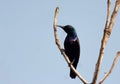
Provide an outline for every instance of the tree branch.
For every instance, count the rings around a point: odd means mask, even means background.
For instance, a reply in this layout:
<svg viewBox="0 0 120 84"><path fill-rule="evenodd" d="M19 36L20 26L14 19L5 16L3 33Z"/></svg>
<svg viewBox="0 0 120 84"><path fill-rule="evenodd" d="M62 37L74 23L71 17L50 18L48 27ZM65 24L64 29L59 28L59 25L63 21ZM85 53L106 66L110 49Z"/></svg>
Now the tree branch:
<svg viewBox="0 0 120 84"><path fill-rule="evenodd" d="M114 67L117 61L120 56L120 51L118 51L114 60L110 69L108 73L106 73L99 83L100 84L102 84L107 77L111 74Z"/></svg>
<svg viewBox="0 0 120 84"><path fill-rule="evenodd" d="M101 46L99 55L98 60L96 64L95 70L92 82L92 84L96 84L98 76L100 70L100 66L102 62L104 56L104 52L106 45L107 42L110 36L111 32L112 31L116 16L118 11L119 5L118 4L118 0L117 0L115 5L114 10L111 17L110 22L109 21L110 15L110 0L108 0L107 6L108 4L107 9L107 15L105 27L104 32L103 38L101 42ZM109 23L109 25L107 24Z"/></svg>
<svg viewBox="0 0 120 84"><path fill-rule="evenodd" d="M114 24L117 13L120 5L120 0L116 0L115 6L113 12L111 16L110 25L109 23L109 27L110 33L112 31Z"/></svg>
<svg viewBox="0 0 120 84"><path fill-rule="evenodd" d="M107 16L106 21L105 28L108 28L108 26L110 19L110 7L111 3L110 0L108 0L107 3Z"/></svg>
<svg viewBox="0 0 120 84"><path fill-rule="evenodd" d="M59 7L56 7L54 18L53 29L54 27L54 35L56 44L58 47L58 48L65 59L69 66L74 72L78 77L84 84L89 84L87 82L79 73L73 66L70 61L68 57L65 53L60 44L60 43L57 33L57 27L56 29L57 25L56 27L57 23L57 19L59 11Z"/></svg>
<svg viewBox="0 0 120 84"><path fill-rule="evenodd" d="M105 47L107 41L109 37L106 30L108 29L108 25L110 16L110 0L108 0L107 7L107 15L105 27L104 32L103 38L101 42L101 46L98 60L96 64L96 66L93 78L92 84L96 84L97 78L98 78L98 74L100 69L100 65L102 61Z"/></svg>

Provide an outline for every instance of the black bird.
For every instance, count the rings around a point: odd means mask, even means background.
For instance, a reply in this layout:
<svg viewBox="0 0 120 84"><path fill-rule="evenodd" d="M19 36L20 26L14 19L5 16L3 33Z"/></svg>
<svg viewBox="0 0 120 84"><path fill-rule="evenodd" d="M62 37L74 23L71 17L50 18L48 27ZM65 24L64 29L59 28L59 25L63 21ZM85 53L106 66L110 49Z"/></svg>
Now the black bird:
<svg viewBox="0 0 120 84"><path fill-rule="evenodd" d="M76 69L79 59L80 55L80 47L79 40L77 36L77 34L74 28L70 25L63 26L57 25L59 27L63 29L67 34L67 35L64 42L64 46L66 55L67 55L75 69ZM71 78L75 78L76 76L76 75L70 68L70 76Z"/></svg>

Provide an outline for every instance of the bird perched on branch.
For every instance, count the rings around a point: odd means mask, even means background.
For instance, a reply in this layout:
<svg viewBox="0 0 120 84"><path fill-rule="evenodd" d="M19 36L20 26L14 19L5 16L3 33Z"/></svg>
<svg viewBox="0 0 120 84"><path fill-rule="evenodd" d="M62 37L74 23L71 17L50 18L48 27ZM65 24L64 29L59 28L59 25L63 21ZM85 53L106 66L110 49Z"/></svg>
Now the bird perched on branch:
<svg viewBox="0 0 120 84"><path fill-rule="evenodd" d="M71 63L74 67L76 69L79 59L80 53L80 47L79 40L77 36L77 34L74 28L70 25L63 26L57 25L59 27L63 29L67 34L67 35L64 42L65 53L68 57L71 62ZM72 78L76 78L76 74L71 70L73 69L70 69L70 77Z"/></svg>

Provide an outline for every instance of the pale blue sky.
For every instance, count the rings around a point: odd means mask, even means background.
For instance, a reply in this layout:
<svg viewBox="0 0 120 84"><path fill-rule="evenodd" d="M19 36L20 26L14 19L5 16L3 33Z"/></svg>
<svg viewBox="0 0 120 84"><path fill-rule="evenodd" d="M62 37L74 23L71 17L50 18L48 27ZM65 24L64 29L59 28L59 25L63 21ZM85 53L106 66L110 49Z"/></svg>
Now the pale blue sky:
<svg viewBox="0 0 120 84"><path fill-rule="evenodd" d="M91 82L93 75L96 61L98 57L100 47L101 39L102 39L106 16L106 0L91 0L93 1L87 0L50 0L1 0L0 3L0 84L82 84L80 80L77 78L73 81L69 76L69 68L64 59L57 48L54 41L53 28L53 23L54 11L57 6L61 7L58 19L58 24L63 25L69 24L75 27L80 40L81 48L81 55L79 63L77 69L83 76L87 81ZM120 38L119 40L120 32L120 11L117 16L116 22L110 38L107 44L105 51L105 55L99 76L99 80L110 67L113 60L115 56L117 51L120 50ZM120 83L120 59L116 65L114 71L104 83L105 84L116 84ZM60 29L58 29L59 36L62 44L64 39L66 35L64 31ZM113 7L114 0L112 0Z"/></svg>

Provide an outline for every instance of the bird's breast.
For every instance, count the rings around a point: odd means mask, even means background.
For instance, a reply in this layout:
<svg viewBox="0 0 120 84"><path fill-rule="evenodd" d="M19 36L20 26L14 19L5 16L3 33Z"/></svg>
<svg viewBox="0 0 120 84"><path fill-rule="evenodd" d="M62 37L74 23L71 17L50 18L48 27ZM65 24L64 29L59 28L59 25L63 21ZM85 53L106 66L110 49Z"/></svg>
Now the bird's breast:
<svg viewBox="0 0 120 84"><path fill-rule="evenodd" d="M66 37L66 38L65 42L68 43L73 43L77 41L79 39L76 37Z"/></svg>

